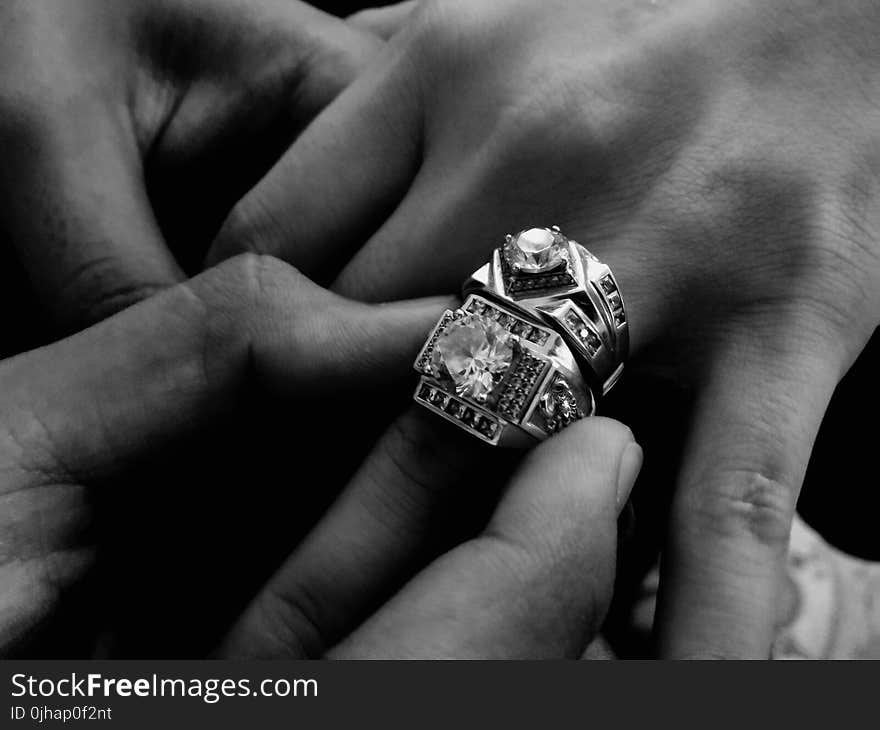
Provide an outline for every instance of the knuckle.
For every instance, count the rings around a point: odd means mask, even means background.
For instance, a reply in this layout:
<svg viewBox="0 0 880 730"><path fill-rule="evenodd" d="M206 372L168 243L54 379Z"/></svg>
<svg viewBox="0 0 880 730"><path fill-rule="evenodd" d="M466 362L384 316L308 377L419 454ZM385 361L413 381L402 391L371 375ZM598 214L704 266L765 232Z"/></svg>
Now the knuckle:
<svg viewBox="0 0 880 730"><path fill-rule="evenodd" d="M572 154L590 153L591 166L603 155L614 158L615 175L646 175L646 166L665 170L668 165L667 157L690 141L699 109L707 92L701 79L690 67L693 58L684 53L668 52L659 55L646 48L644 39L633 39L611 53L596 53L571 66L550 65L539 55L524 60L518 67L524 88L517 89L516 96L507 100L504 127L528 140L531 132L551 148L566 153L569 167ZM646 67L644 57L650 54L656 63Z"/></svg>
<svg viewBox="0 0 880 730"><path fill-rule="evenodd" d="M230 327L243 334L248 333L252 322L266 306L265 290L270 284L276 260L260 254L244 253L228 259L182 286L199 302L202 315L206 320L206 329L216 333L219 339L228 339Z"/></svg>
<svg viewBox="0 0 880 730"><path fill-rule="evenodd" d="M296 331L298 318L304 316L302 308L292 306L292 302L304 297L303 287L306 281L292 266L270 255L246 252L226 260L193 281L191 287L203 301L211 319L213 329L220 331L220 338L227 341L241 337L251 343L256 335L281 317Z"/></svg>
<svg viewBox="0 0 880 730"><path fill-rule="evenodd" d="M68 274L58 290L58 301L59 313L64 323L77 326L96 323L169 287L173 282L134 277L113 257L102 257L86 261Z"/></svg>
<svg viewBox="0 0 880 730"><path fill-rule="evenodd" d="M251 252L244 252L236 255L218 265L213 271L213 284L225 304L236 309L260 309L273 300L280 292L290 288L294 281L293 268L279 259L270 255Z"/></svg>
<svg viewBox="0 0 880 730"><path fill-rule="evenodd" d="M240 372L253 364L255 342L259 340L259 328L268 321L272 321L275 294L269 290L280 286L279 277L286 265L272 257L254 254L241 254L172 289L165 307L179 318L189 320L199 340L199 358L193 360L196 378L213 391L215 384L230 376L230 372Z"/></svg>
<svg viewBox="0 0 880 730"><path fill-rule="evenodd" d="M564 92L565 81L540 78L530 84L527 92L498 100L491 125L491 143L497 151L491 163L491 174L503 177L514 173L521 179L519 191L510 193L527 200L546 188L547 181L557 179L560 170L570 170L573 157L587 161L583 171L577 173L577 182L595 196L621 195L614 183L614 144L604 132L611 128L596 118L596 106L589 111L572 106L570 90ZM525 177L520 172L524 166L532 172Z"/></svg>
<svg viewBox="0 0 880 730"><path fill-rule="evenodd" d="M742 469L728 471L721 475L718 482L709 488L699 491L699 496L684 508L688 511L694 510L698 518L698 528L723 537L738 538L747 535L762 545L778 551L787 549L796 500L796 487L759 470ZM693 515L685 515L682 519L691 519Z"/></svg>
<svg viewBox="0 0 880 730"><path fill-rule="evenodd" d="M263 642L268 638L267 647L272 655L282 654L298 657L317 657L323 652L325 643L317 619L319 609L318 605L302 585L289 585L282 588L271 583L255 605L262 630Z"/></svg>
<svg viewBox="0 0 880 730"><path fill-rule="evenodd" d="M601 123L605 116L601 110L604 106L602 96L591 80L598 75L593 73L587 80L566 69L548 68L538 60L525 63L522 72L528 83L525 89L506 99L499 120L499 132L507 132L523 142L537 134L538 141L554 149L561 144L573 142L581 146L585 143L595 141L599 127L613 128L616 124L610 118L607 124ZM573 89L589 86L591 102L589 109L579 101L580 94L572 94ZM608 99L615 110L628 107L627 101L620 99Z"/></svg>
<svg viewBox="0 0 880 730"><path fill-rule="evenodd" d="M562 141L564 129L558 120L566 118L564 110L560 108L562 101L553 99L554 95L545 90L529 92L507 102L499 114L496 131L502 149L519 151L531 144L545 152L550 152L558 147ZM570 142L574 142L577 150L582 151L585 136L583 127L578 127L574 135L566 134ZM568 125L567 130L571 131L572 127Z"/></svg>
<svg viewBox="0 0 880 730"><path fill-rule="evenodd" d="M498 102L493 136L501 155L507 155L513 164L520 166L526 161L554 178L563 170L572 170L572 158L586 162L578 175L578 183L586 187L596 196L609 201L627 199L655 178L668 165L664 156L648 146L656 136L650 129L655 119L662 128L680 126L677 120L662 120L674 113L646 93L631 87L618 71L608 72L598 70L582 76L566 69L548 68L537 62L526 62L522 72L527 80L526 90L503 96ZM582 98L590 98L590 104L582 104Z"/></svg>
<svg viewBox="0 0 880 730"><path fill-rule="evenodd" d="M435 435L409 418L406 422L398 418L392 423L387 440L383 440L381 446L390 465L401 481L415 488L416 492L422 494L432 494L446 481L432 469L426 469L423 465L443 464L443 450ZM415 498L411 490L403 490L409 500Z"/></svg>

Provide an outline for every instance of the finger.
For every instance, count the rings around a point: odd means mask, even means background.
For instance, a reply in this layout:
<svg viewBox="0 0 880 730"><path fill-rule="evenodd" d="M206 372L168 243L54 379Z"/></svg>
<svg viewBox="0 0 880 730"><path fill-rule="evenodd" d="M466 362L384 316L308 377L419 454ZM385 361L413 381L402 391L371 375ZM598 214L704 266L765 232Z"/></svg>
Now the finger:
<svg viewBox="0 0 880 730"><path fill-rule="evenodd" d="M418 4L415 0L408 0L395 4L381 7L364 9L348 17L348 23L371 32L385 39L389 39L403 28Z"/></svg>
<svg viewBox="0 0 880 730"><path fill-rule="evenodd" d="M420 101L417 84L404 74L404 68L395 63L397 50L393 47L315 120L267 175L231 211L206 257L209 264L243 251L270 253L290 262L312 278L328 279L393 209L404 194L419 165L421 124Z"/></svg>
<svg viewBox="0 0 880 730"><path fill-rule="evenodd" d="M298 394L310 397L391 383L407 373L425 334L448 302L427 300L376 307L350 302L326 292L277 259L240 257L69 339L0 364L0 412L4 413L5 447L13 449L14 463L47 474L61 474L81 479L106 477L184 434L195 432L225 410L246 382L257 383L279 397Z"/></svg>
<svg viewBox="0 0 880 730"><path fill-rule="evenodd" d="M362 72L384 45L380 38L306 4L290 0L202 0L185 8L185 14L198 16L198 23L184 22L171 12L155 29L153 63L159 68L176 66L159 76L194 74L169 110L169 118L151 144L147 171L151 184L152 200L173 250L186 265L200 267L209 245L229 211L274 164L305 126ZM168 59L168 45L180 46L179 58Z"/></svg>
<svg viewBox="0 0 880 730"><path fill-rule="evenodd" d="M584 230L582 223L575 225L563 204L556 210L546 205L547 188L556 168L539 154L528 160L533 174L519 181L523 158L499 158L496 148L484 140L434 140L435 147L454 150L453 154L433 154L426 156L406 197L377 231L358 249L333 282L333 289L348 296L369 301L386 301L415 292L436 292L455 291L460 285L462 277L485 263L493 248L502 244L504 233L531 227L538 221L552 221L573 236ZM516 185L498 185L498 179L519 179Z"/></svg>
<svg viewBox="0 0 880 730"><path fill-rule="evenodd" d="M587 419L573 425L535 450L518 471L484 533L441 557L411 581L397 595L331 653L333 657L480 658L545 657L579 657L603 619L612 591L616 543L616 515L629 493L641 462L641 452L627 428L607 419Z"/></svg>
<svg viewBox="0 0 880 730"><path fill-rule="evenodd" d="M382 226L357 251L334 280L333 289L367 301L387 301L412 291L429 292L455 291L465 275L485 263L494 247L503 244L504 234L541 224L559 224L568 234L595 244L595 235L579 236L586 232L582 221L574 217L562 194L549 197L559 204L548 203L549 186L558 185L560 157L544 153L559 141L531 135L525 148L512 156L488 136L478 133L462 136L456 125L428 129L430 145L408 194ZM487 108L504 108L504 98L496 89L494 94L484 93L481 103ZM531 173L522 175L524 165ZM505 179L516 184L501 184Z"/></svg>
<svg viewBox="0 0 880 730"><path fill-rule="evenodd" d="M827 348L808 349L790 345L782 334L763 340L755 334L737 337L701 394L674 503L667 548L664 553L656 630L663 657L768 658L792 517L815 436L841 370L829 363ZM805 326L788 330L803 333Z"/></svg>
<svg viewBox="0 0 880 730"><path fill-rule="evenodd" d="M488 194L480 186L468 163L463 163L450 175L444 168L445 160L435 158L424 162L405 198L381 227L350 259L332 283L333 290L361 301L391 301L408 291L429 292L451 292L457 290L465 273L477 269L503 239L504 230L517 230L516 221L504 216L505 207L493 205Z"/></svg>
<svg viewBox="0 0 880 730"><path fill-rule="evenodd" d="M458 536L463 539L484 524L489 503L497 494L496 484L508 473L513 454L491 448L421 409L414 408L396 421L375 447L338 500L247 609L225 640L221 655L254 658L316 657L352 630L417 571Z"/></svg>
<svg viewBox="0 0 880 730"><path fill-rule="evenodd" d="M0 123L0 194L5 202L0 210L0 229L15 247L41 297L62 327L76 328L98 320L182 279L182 273L165 245L143 187L139 151L120 111L102 102L79 102L74 109L40 109L29 115L3 117Z"/></svg>

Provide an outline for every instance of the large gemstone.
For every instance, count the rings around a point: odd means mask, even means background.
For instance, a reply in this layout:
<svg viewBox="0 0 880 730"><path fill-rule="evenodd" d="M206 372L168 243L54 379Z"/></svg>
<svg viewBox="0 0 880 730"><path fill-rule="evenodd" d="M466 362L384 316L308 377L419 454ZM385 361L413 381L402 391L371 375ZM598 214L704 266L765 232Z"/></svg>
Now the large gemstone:
<svg viewBox="0 0 880 730"><path fill-rule="evenodd" d="M510 366L514 357L516 339L494 320L482 318L478 315L470 314L451 323L435 342L432 357L432 370L439 378L445 374L451 379L458 394L480 401L485 400L495 384Z"/></svg>
<svg viewBox="0 0 880 730"><path fill-rule="evenodd" d="M553 269L560 265L565 258L567 249L567 242L564 236L552 230L545 228L532 228L521 232L507 241L504 248L504 253L509 264L515 269L524 273L542 273Z"/></svg>

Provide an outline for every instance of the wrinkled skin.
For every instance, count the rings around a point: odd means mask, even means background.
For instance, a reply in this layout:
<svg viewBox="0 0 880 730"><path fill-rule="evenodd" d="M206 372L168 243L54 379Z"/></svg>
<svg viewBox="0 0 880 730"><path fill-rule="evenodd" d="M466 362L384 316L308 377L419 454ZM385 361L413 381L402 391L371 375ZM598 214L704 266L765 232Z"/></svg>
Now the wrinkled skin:
<svg viewBox="0 0 880 730"><path fill-rule="evenodd" d="M0 242L14 249L51 320L69 331L90 324L185 278L185 273L197 270L210 241L232 204L259 178L296 135L349 82L382 45L380 38L295 0L9 0L0 7L0 189Z"/></svg>
<svg viewBox="0 0 880 730"><path fill-rule="evenodd" d="M631 372L664 381L686 396L672 401L673 412L649 412L654 432L675 415L684 442L663 562L658 632L660 652L674 657L764 657L769 651L779 582L793 511L817 429L835 387L880 322L880 109L880 7L870 0L836 4L813 0L711 2L442 0L421 5L399 25L382 56L313 123L265 178L234 208L215 242L209 262L246 249L279 255L348 296L379 302L424 293L453 292L509 230L555 223L614 267L627 302L633 339Z"/></svg>
<svg viewBox="0 0 880 730"><path fill-rule="evenodd" d="M276 450L249 452L244 435L256 427L230 407L241 396L260 388L291 418L306 419L335 392L359 403L366 392L400 379L446 301L422 300L379 307L352 302L321 289L278 260L244 255L56 344L0 362L0 656L195 656L220 642L216 655L232 657L578 657L600 625L611 597L616 547L616 517L638 473L642 455L628 428L607 419L588 419L534 451L514 474L497 506L480 505L479 492L497 495L497 487L479 475L486 453L456 428L414 412L406 413L386 432L345 487L328 479L329 471L283 470ZM265 541L288 536L290 553L267 583ZM245 476L241 482L199 481L212 460ZM316 456L287 432L286 462L305 463ZM339 423L324 435L341 452L346 429ZM317 491L331 506L311 513L304 507ZM459 534L468 517L478 517L469 534ZM226 460L216 451L223 442L233 451ZM197 437L206 437L206 449L192 448ZM137 478L149 463L151 480ZM303 535L289 534L300 523Z"/></svg>

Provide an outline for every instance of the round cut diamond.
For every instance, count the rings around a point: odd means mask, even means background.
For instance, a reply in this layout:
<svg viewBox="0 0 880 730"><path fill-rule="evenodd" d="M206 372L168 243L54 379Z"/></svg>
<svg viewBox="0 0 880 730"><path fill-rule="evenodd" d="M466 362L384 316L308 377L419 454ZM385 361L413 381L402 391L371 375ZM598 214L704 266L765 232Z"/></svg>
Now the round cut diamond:
<svg viewBox="0 0 880 730"><path fill-rule="evenodd" d="M485 400L497 381L510 366L514 358L515 338L495 321L481 318L477 315L470 314L450 324L440 336L435 344L432 356L432 370L438 374L448 374L458 394L480 401Z"/></svg>
<svg viewBox="0 0 880 730"><path fill-rule="evenodd" d="M555 231L544 228L532 228L521 232L508 240L504 248L504 252L507 260L513 268L524 273L540 273L554 269L564 261L567 249L565 237Z"/></svg>

